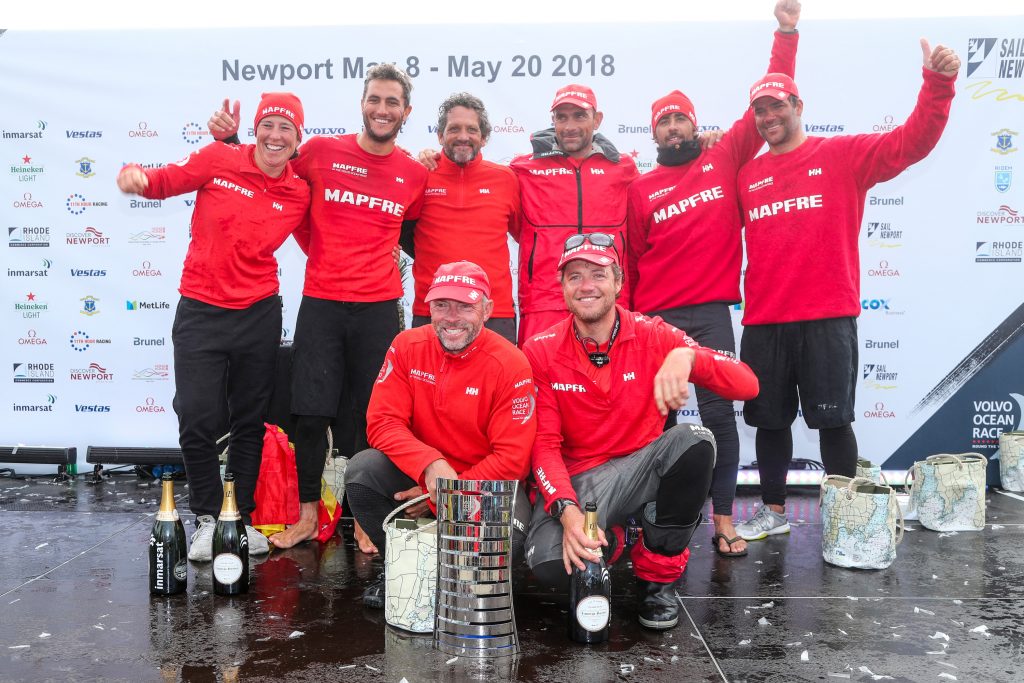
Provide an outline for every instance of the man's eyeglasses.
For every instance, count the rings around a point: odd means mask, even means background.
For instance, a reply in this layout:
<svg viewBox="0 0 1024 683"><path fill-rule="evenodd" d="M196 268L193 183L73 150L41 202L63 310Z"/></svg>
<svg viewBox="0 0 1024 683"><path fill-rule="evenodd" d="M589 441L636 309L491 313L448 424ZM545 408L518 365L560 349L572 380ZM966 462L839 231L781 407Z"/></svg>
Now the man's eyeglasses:
<svg viewBox="0 0 1024 683"><path fill-rule="evenodd" d="M605 233L594 233L579 233L571 235L564 243L564 251L577 248L582 246L587 242L598 247L611 247L618 256L618 251L614 241L614 237Z"/></svg>

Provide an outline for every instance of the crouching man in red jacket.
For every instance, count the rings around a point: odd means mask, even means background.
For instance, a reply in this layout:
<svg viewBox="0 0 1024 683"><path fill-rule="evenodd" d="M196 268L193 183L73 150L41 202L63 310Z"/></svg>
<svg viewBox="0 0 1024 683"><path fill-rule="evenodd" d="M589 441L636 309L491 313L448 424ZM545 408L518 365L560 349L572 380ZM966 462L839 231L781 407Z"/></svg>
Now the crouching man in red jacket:
<svg viewBox="0 0 1024 683"><path fill-rule="evenodd" d="M623 525L633 515L642 520L642 539L632 549L632 562L640 587L639 622L651 629L669 629L678 623L678 603L672 587L682 574L688 558L687 544L702 518L701 511L708 494L715 460L715 441L710 431L698 425L682 424L662 433L666 414L686 404L691 381L729 399L746 399L758 394L758 380L747 366L731 356L701 347L683 332L659 319L631 312L614 303L624 284L618 248L610 235L595 233L570 236L558 265L563 295L571 316L526 342L523 349L532 367L537 388L537 435L532 454L532 467L542 495L537 499L527 538L526 557L537 579L550 585L565 586L573 565L584 568L582 558L600 553L603 545L612 560L622 551L622 533L613 534L611 547L602 530L599 543L584 535L582 503L596 502L601 530Z"/></svg>
<svg viewBox="0 0 1024 683"><path fill-rule="evenodd" d="M436 479L524 480L530 469L530 452L536 432L535 391L530 367L522 352L498 334L483 326L494 310L488 276L481 267L466 260L439 266L424 299L430 306L431 324L399 333L390 346L372 392L367 415L369 449L355 455L346 471L346 491L354 517L378 549L384 550L383 520L398 504L427 492L431 502L436 504ZM522 485L515 504L512 539L512 557L521 557L530 510ZM363 593L364 605L383 608L384 589L382 576ZM415 517L427 511L426 501L406 509L406 515Z"/></svg>

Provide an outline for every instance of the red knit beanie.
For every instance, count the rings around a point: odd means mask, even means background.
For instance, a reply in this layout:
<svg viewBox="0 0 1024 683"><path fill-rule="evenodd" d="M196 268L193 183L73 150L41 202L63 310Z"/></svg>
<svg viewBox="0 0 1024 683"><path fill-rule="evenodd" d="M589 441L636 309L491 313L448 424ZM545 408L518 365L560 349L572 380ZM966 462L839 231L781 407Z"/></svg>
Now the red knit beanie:
<svg viewBox="0 0 1024 683"><path fill-rule="evenodd" d="M303 130L304 114L302 104L298 97L289 92L271 92L262 94L261 99L254 118L254 131L264 117L275 115L285 117L295 126L299 140L301 143Z"/></svg>
<svg viewBox="0 0 1024 683"><path fill-rule="evenodd" d="M681 112L692 122L695 130L697 129L697 121L693 105L689 98L678 90L674 90L663 97L655 101L651 106L652 114L651 126L653 134L659 120L663 116L671 112Z"/></svg>

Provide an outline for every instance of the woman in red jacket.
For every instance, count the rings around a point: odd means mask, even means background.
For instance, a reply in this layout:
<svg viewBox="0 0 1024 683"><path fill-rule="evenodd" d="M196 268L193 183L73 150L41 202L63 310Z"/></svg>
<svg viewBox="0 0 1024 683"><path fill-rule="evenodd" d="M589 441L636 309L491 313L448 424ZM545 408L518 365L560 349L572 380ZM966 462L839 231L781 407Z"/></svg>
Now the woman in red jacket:
<svg viewBox="0 0 1024 683"><path fill-rule="evenodd" d="M215 520L223 496L216 445L222 404L226 397L230 418L229 469L235 476L238 505L247 526L250 554L267 553L267 540L250 525L255 486L261 460L263 420L269 405L282 320L275 252L305 218L310 200L310 187L293 173L290 161L302 136L303 107L292 93L264 93L254 120L256 144L230 146L217 141L168 166L146 170L134 164L125 165L116 180L121 191L156 199L197 191L190 229L191 235L179 289L181 295L172 329L176 391L174 407L179 419L179 435L190 491L190 508L197 518L188 559L210 561Z"/></svg>

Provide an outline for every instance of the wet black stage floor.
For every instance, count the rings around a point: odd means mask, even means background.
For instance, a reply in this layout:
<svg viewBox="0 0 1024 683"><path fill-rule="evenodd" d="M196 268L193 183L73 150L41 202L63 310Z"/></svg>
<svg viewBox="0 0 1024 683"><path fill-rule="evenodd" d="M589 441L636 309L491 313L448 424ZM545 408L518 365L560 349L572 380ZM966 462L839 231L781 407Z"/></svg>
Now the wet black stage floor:
<svg viewBox="0 0 1024 683"><path fill-rule="evenodd" d="M843 570L822 563L816 493L806 490L791 497L792 534L754 543L747 558L723 559L713 553L707 524L695 536L690 564L677 592L683 606L679 627L664 633L646 631L636 624L632 580L625 566L613 567L613 623L610 642L590 649L567 642L561 598L538 589L524 570L518 582L515 607L522 653L518 657L479 661L451 658L432 649L431 638L409 637L385 627L382 612L365 609L358 598L380 565L354 550L350 525L327 545L308 544L254 559L250 594L234 599L213 596L209 564L192 564L187 596L151 598L147 591L147 540L160 489L133 476L116 476L96 486L81 476L71 485L52 484L48 479L0 480L0 681L408 681L787 681L1023 681L1024 670L1024 498L990 490L987 529L972 533L940 534L912 526L892 567L881 571ZM756 498L748 492L737 501L739 518L753 510Z"/></svg>

